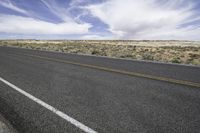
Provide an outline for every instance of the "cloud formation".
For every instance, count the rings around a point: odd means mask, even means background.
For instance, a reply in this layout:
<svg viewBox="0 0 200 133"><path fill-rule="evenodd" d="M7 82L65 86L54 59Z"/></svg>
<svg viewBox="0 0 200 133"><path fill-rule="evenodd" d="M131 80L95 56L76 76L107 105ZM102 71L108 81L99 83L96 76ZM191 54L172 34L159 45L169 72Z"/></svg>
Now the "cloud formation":
<svg viewBox="0 0 200 133"><path fill-rule="evenodd" d="M0 5L7 8L18 12L23 14L28 15L29 13L25 10L20 8L15 5L9 0L2 0L1 2L0 0Z"/></svg>
<svg viewBox="0 0 200 133"><path fill-rule="evenodd" d="M0 2L0 6L1 5L12 10L28 15L30 16L26 16L28 17L5 14L0 14L0 32L5 33L24 34L35 34L42 35L47 34L45 35L52 34L60 35L67 34L65 35L72 34L85 34L89 32L89 27L90 29L92 25L88 23L78 23L73 20L67 13L67 10L63 8L58 6L54 0L48 2L43 0L40 1L44 3L44 4L49 10L51 12L56 15L56 16L62 20L63 21L59 23L55 23L49 22L34 18L30 15L29 14L29 12L15 5L8 0L5 0Z"/></svg>
<svg viewBox="0 0 200 133"><path fill-rule="evenodd" d="M0 37L3 36L4 39L6 35L19 37L24 35L28 36L37 37L48 39L54 36L64 38L66 35L66 38L89 39L154 39L158 40L163 39L170 39L177 40L181 39L186 40L200 40L199 33L200 35L200 15L199 11L200 3L196 0L74 0L68 1L46 0L38 0L32 1L22 0L18 1L14 0L0 0Z"/></svg>
<svg viewBox="0 0 200 133"><path fill-rule="evenodd" d="M47 6L50 12L51 12L61 19L61 20L66 21L73 21L73 19L71 18L69 13L68 12L66 7L62 7L60 4L59 6L55 0L41 0L41 2L45 4L46 8Z"/></svg>
<svg viewBox="0 0 200 133"><path fill-rule="evenodd" d="M168 1L162 0L122 0L108 0L103 3L94 5L87 6L86 9L88 9L92 15L98 18L109 26L108 30L119 38L126 39L192 39L199 39L199 34L200 32L199 25L195 26L196 25L187 25L187 23L192 22L199 20L199 17L195 16L195 12L193 10L194 5L192 1L182 0L166 0Z"/></svg>
<svg viewBox="0 0 200 133"><path fill-rule="evenodd" d="M57 24L52 23L39 20L31 18L18 16L12 15L4 15L0 14L0 32L10 33L29 34L83 34L88 33L88 29L92 26L91 25L84 23L86 24L79 24L71 22L65 22Z"/></svg>

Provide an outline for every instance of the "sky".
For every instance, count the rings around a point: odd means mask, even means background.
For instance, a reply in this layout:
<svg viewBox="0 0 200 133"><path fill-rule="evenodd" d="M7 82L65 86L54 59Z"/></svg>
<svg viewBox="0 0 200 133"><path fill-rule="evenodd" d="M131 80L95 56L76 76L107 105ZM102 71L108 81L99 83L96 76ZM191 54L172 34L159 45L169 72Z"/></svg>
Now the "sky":
<svg viewBox="0 0 200 133"><path fill-rule="evenodd" d="M78 39L92 39L103 40L116 39L151 40L200 40L200 0L0 0L0 39Z"/></svg>

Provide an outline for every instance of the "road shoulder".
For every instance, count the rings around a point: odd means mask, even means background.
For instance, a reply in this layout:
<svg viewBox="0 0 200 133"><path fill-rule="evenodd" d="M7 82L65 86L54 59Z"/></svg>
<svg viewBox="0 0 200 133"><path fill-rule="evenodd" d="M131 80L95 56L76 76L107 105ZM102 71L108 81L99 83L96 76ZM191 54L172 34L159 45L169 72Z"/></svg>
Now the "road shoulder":
<svg viewBox="0 0 200 133"><path fill-rule="evenodd" d="M0 133L18 133L6 119L0 114Z"/></svg>

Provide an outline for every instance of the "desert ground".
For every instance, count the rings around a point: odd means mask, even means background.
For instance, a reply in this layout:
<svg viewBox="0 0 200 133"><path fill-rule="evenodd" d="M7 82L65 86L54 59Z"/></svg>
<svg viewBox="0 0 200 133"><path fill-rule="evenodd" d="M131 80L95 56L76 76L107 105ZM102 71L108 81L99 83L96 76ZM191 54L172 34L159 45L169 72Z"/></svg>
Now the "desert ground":
<svg viewBox="0 0 200 133"><path fill-rule="evenodd" d="M4 46L17 47L41 50L56 51L68 53L72 53L92 55L112 57L121 58L141 60L148 60L169 63L188 64L193 65L200 66L200 41L178 41L174 40L168 41L163 41L137 40L139 41L133 40L0 40L0 46Z"/></svg>

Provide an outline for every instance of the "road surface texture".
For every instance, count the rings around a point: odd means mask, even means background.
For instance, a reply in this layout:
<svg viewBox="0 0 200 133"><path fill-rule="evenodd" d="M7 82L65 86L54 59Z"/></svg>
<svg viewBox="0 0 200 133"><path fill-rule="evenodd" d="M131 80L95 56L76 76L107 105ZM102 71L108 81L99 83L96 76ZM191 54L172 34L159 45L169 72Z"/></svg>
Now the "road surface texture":
<svg viewBox="0 0 200 133"><path fill-rule="evenodd" d="M0 47L0 112L19 132L30 133L77 133L87 131L83 129L88 128L88 132L111 133L199 133L200 129L200 67L187 66L126 60L69 54L13 48ZM59 110L62 114L61 116L55 109ZM63 117L63 114L70 117L69 118ZM48 108L49 106L53 108L52 110ZM70 122L70 118L74 120ZM84 125L86 127L80 128Z"/></svg>

